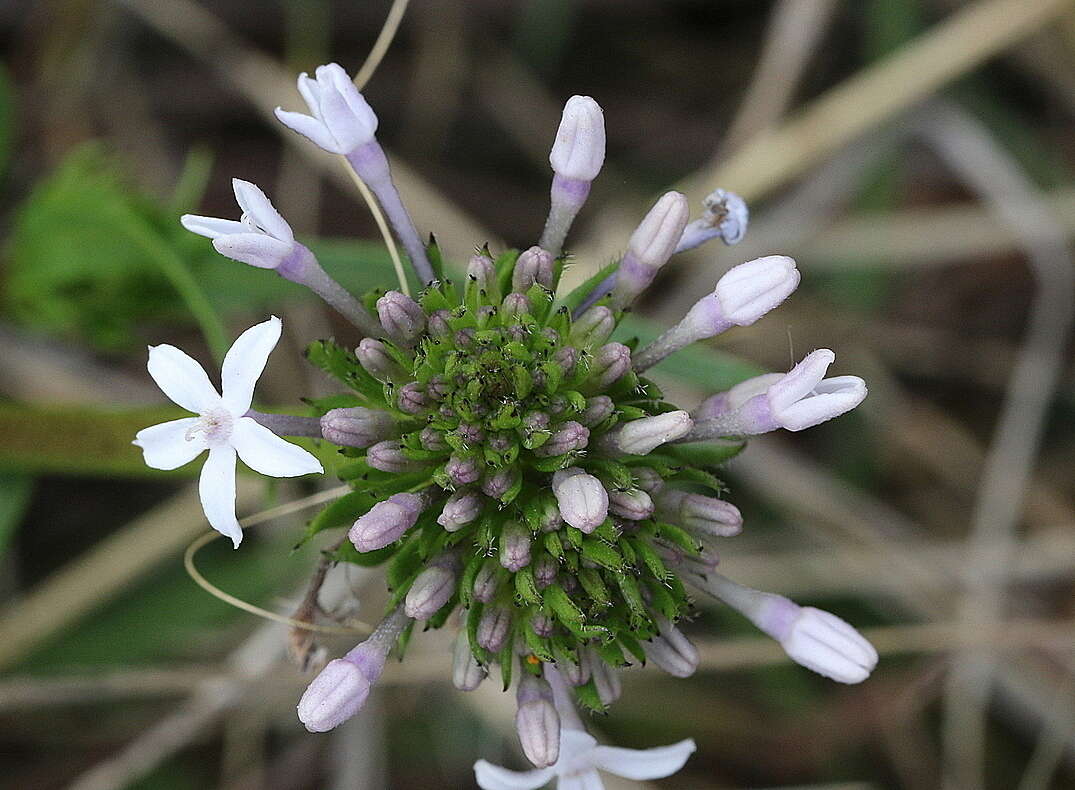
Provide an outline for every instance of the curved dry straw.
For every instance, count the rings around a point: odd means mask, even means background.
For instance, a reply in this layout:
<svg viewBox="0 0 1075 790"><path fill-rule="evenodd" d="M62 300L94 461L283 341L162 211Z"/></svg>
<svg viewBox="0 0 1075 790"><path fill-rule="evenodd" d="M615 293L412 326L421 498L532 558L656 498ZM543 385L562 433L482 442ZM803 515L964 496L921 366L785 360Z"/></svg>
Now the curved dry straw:
<svg viewBox="0 0 1075 790"><path fill-rule="evenodd" d="M321 633L357 635L367 635L373 631L372 626L359 621L350 626L317 624L299 620L265 609L226 592L205 578L195 565L194 558L198 551L212 541L222 537L220 533L210 531L198 537L186 548L184 555L184 567L194 582L216 598L232 606L265 619L285 624L293 628ZM340 486L278 507L268 509L244 519L240 524L245 529L302 509L334 499L350 490L347 486Z"/></svg>

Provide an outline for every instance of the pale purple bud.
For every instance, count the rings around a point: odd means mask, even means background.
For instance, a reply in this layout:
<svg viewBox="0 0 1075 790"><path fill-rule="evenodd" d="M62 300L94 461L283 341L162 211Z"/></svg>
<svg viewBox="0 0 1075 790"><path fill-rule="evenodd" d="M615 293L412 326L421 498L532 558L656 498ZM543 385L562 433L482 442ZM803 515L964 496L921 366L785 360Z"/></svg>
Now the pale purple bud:
<svg viewBox="0 0 1075 790"><path fill-rule="evenodd" d="M493 451L503 453L511 446L513 442L509 435L502 433L497 433L489 436L486 442L486 446Z"/></svg>
<svg viewBox="0 0 1075 790"><path fill-rule="evenodd" d="M542 499L541 506L541 510L538 520L538 529L544 533L553 532L559 529L564 522L555 499Z"/></svg>
<svg viewBox="0 0 1075 790"><path fill-rule="evenodd" d="M610 337L616 326L615 314L606 306L601 305L588 308L579 318L572 322L569 338L573 344L583 347L592 347L603 343Z"/></svg>
<svg viewBox="0 0 1075 790"><path fill-rule="evenodd" d="M601 659L598 653L592 649L586 649L586 654L595 688L602 703L607 706L618 700L622 692L622 688L618 672Z"/></svg>
<svg viewBox="0 0 1075 790"><path fill-rule="evenodd" d="M515 719L516 729L525 755L537 768L545 768L555 763L559 756L560 728L560 719L553 702L553 694L548 682L532 675L525 675L519 682L517 690L517 710Z"/></svg>
<svg viewBox="0 0 1075 790"><path fill-rule="evenodd" d="M631 467L632 474L636 487L642 490L653 496L664 487L664 480L658 472L650 467L643 466Z"/></svg>
<svg viewBox="0 0 1075 790"><path fill-rule="evenodd" d="M416 382L410 382L401 387L398 394L397 403L399 410L407 414L415 415L421 413L429 407L430 403L430 399L426 393L424 387L420 384Z"/></svg>
<svg viewBox="0 0 1075 790"><path fill-rule="evenodd" d="M467 524L473 522L481 512L482 500L478 493L471 491L457 491L450 495L443 506L441 514L437 517L437 522L449 532L457 531Z"/></svg>
<svg viewBox="0 0 1075 790"><path fill-rule="evenodd" d="M437 375L432 377L427 385L426 391L429 396L436 401L441 401L451 392L452 388L450 384L441 376Z"/></svg>
<svg viewBox="0 0 1075 790"><path fill-rule="evenodd" d="M553 492L556 497L562 520L586 533L591 533L604 522L608 514L609 502L608 494L599 479L576 467L554 472L552 483Z"/></svg>
<svg viewBox="0 0 1075 790"><path fill-rule="evenodd" d="M619 343L608 343L596 351L590 370L590 379L597 388L604 388L619 380L629 369L631 362L631 352L627 347Z"/></svg>
<svg viewBox="0 0 1075 790"><path fill-rule="evenodd" d="M428 317L427 324L427 330L430 335L437 338L445 339L451 336L452 330L448 322L450 317L450 311L443 309L435 311Z"/></svg>
<svg viewBox="0 0 1075 790"><path fill-rule="evenodd" d="M420 306L414 300L398 291L388 291L385 295L378 299L376 304L378 315L387 335L393 340L404 346L413 346L426 328L426 316Z"/></svg>
<svg viewBox="0 0 1075 790"><path fill-rule="evenodd" d="M608 450L630 455L646 455L661 445L683 437L690 433L694 423L687 411L678 410L654 416L646 417L620 424L602 438L602 443Z"/></svg>
<svg viewBox="0 0 1075 790"><path fill-rule="evenodd" d="M394 421L389 413L363 407L334 408L320 418L320 425L323 437L328 441L336 445L363 448L392 436L396 429Z"/></svg>
<svg viewBox="0 0 1075 790"><path fill-rule="evenodd" d="M486 606L479 620L477 631L477 641L480 646L494 653L498 652L505 644L511 624L511 608L502 604L495 603Z"/></svg>
<svg viewBox="0 0 1075 790"><path fill-rule="evenodd" d="M243 212L240 219L236 221L186 214L179 219L186 230L212 239L214 248L222 255L258 268L277 269L286 263L293 267L302 267L313 257L309 250L295 242L292 229L272 205L268 197L255 184L234 178L232 184L236 200Z"/></svg>
<svg viewBox="0 0 1075 790"><path fill-rule="evenodd" d="M457 563L455 557L447 554L430 562L429 566L422 570L415 579L406 596L404 607L407 616L419 621L429 620L450 599L455 589L457 574Z"/></svg>
<svg viewBox="0 0 1075 790"><path fill-rule="evenodd" d="M543 589L549 586L555 581L558 570L558 563L550 554L542 554L534 563L533 570L535 582L538 589Z"/></svg>
<svg viewBox="0 0 1075 790"><path fill-rule="evenodd" d="M479 289L489 293L496 284L496 271L493 261L485 255L474 255L469 259L466 271L467 277L472 280Z"/></svg>
<svg viewBox="0 0 1075 790"><path fill-rule="evenodd" d="M462 691L474 691L487 676L487 671L475 658L469 644L466 632L461 630L458 634L453 644L452 681L455 688Z"/></svg>
<svg viewBox="0 0 1075 790"><path fill-rule="evenodd" d="M595 179L603 164L605 153L605 131L603 113L600 106L590 96L571 96L565 105L562 117L550 155L550 163L555 173L566 178L589 182Z"/></svg>
<svg viewBox="0 0 1075 790"><path fill-rule="evenodd" d="M520 473L513 467L509 467L501 470L491 475L486 476L481 485L482 492L492 499L501 499L514 485L518 479Z"/></svg>
<svg viewBox="0 0 1075 790"><path fill-rule="evenodd" d="M482 442L485 437L485 433L481 426L477 424L469 423L459 423L455 433L460 440L469 445L473 445Z"/></svg>
<svg viewBox="0 0 1075 790"><path fill-rule="evenodd" d="M454 343L461 348L470 348L473 344L473 340L475 332L474 328L464 328L455 332L454 337Z"/></svg>
<svg viewBox="0 0 1075 790"><path fill-rule="evenodd" d="M586 408L579 418L579 422L587 427L592 428L603 422L611 416L615 409L615 405L613 401L610 397L603 395L598 395L587 399L586 404Z"/></svg>
<svg viewBox="0 0 1075 790"><path fill-rule="evenodd" d="M477 308L476 315L479 327L485 327L497 314L497 308L492 305L484 305Z"/></svg>
<svg viewBox="0 0 1075 790"><path fill-rule="evenodd" d="M658 512L662 517L687 529L701 534L719 537L733 536L742 530L742 517L740 511L734 505L719 499L699 494L691 493L665 486L655 497Z"/></svg>
<svg viewBox="0 0 1075 790"><path fill-rule="evenodd" d="M609 512L613 514L632 521L640 521L648 518L654 513L654 504L648 493L638 488L625 491L610 490L608 494L609 498Z"/></svg>
<svg viewBox="0 0 1075 790"><path fill-rule="evenodd" d="M349 532L349 538L359 552L367 552L382 548L389 545L397 540L414 525L425 505L424 498L420 495L408 493L401 493L390 496L387 500L377 503L354 523Z"/></svg>
<svg viewBox="0 0 1075 790"><path fill-rule="evenodd" d="M549 415L543 412L531 411L524 415L522 419L522 426L528 433L532 433L545 430L548 428L550 420Z"/></svg>
<svg viewBox="0 0 1075 790"><path fill-rule="evenodd" d="M475 483L481 476L482 468L477 459L460 457L453 454L447 463L445 471L451 482L458 487Z"/></svg>
<svg viewBox="0 0 1075 790"><path fill-rule="evenodd" d="M531 558L531 535L528 529L517 521L508 521L503 526L500 537L500 548L499 563L510 572L515 573L530 564Z"/></svg>
<svg viewBox="0 0 1075 790"><path fill-rule="evenodd" d="M504 316L511 318L516 318L524 314L530 313L532 310L529 298L524 293L509 293L502 301L501 309Z"/></svg>
<svg viewBox="0 0 1075 790"><path fill-rule="evenodd" d="M679 192L668 192L660 198L633 233L617 273L612 296L613 303L620 308L627 306L650 285L659 270L668 260L676 248L689 219L689 206L685 197Z"/></svg>
<svg viewBox="0 0 1075 790"><path fill-rule="evenodd" d="M534 450L534 454L540 457L552 457L583 449L588 445L589 437L589 430L577 422L567 421L560 426L542 446Z"/></svg>
<svg viewBox="0 0 1075 790"><path fill-rule="evenodd" d="M695 248L714 238L720 238L729 246L736 244L745 236L749 220L749 210L744 200L736 194L717 188L703 200L705 211L702 217L688 224L677 246L677 253Z"/></svg>
<svg viewBox="0 0 1075 790"><path fill-rule="evenodd" d="M568 684L576 687L584 685L589 682L591 675L590 663L583 657L576 661L576 656L562 654L557 657L556 667Z"/></svg>
<svg viewBox="0 0 1075 790"><path fill-rule="evenodd" d="M552 357L552 361L559 365L566 375L570 375L573 371L577 363L579 356L579 352L574 347L566 346L557 350Z"/></svg>
<svg viewBox="0 0 1075 790"><path fill-rule="evenodd" d="M520 254L514 266L512 280L512 291L524 293L536 283L547 289L552 289L554 278L553 256L547 251L537 246L533 246Z"/></svg>
<svg viewBox="0 0 1075 790"><path fill-rule="evenodd" d="M696 672L699 662L699 654L694 645L673 625L664 617L654 616L659 629L659 635L641 644L648 659L670 675L681 678L689 677Z"/></svg>
<svg viewBox="0 0 1075 790"><path fill-rule="evenodd" d="M428 425L420 431L419 436L420 443L423 448L430 451L441 451L447 449L448 445L444 438L442 431L436 429Z"/></svg>
<svg viewBox="0 0 1075 790"><path fill-rule="evenodd" d="M359 362L366 371L379 380L386 381L399 378L405 375L403 369L388 352L386 346L382 341L367 337L361 341L355 352Z"/></svg>
<svg viewBox="0 0 1075 790"><path fill-rule="evenodd" d="M298 89L307 105L310 115L285 111L277 107L274 113L281 122L328 152L345 155L374 139L378 124L377 117L344 69L337 64L331 63L317 68L313 81L303 72L298 79Z"/></svg>
<svg viewBox="0 0 1075 790"><path fill-rule="evenodd" d="M489 603L494 599L499 587L500 572L498 567L498 563L490 559L485 561L475 576L472 592L475 599L482 603Z"/></svg>
<svg viewBox="0 0 1075 790"><path fill-rule="evenodd" d="M412 460L405 455L403 447L398 440L385 440L369 447L366 454L366 461L372 467L381 471L392 473L402 473L415 470L422 467L426 462Z"/></svg>

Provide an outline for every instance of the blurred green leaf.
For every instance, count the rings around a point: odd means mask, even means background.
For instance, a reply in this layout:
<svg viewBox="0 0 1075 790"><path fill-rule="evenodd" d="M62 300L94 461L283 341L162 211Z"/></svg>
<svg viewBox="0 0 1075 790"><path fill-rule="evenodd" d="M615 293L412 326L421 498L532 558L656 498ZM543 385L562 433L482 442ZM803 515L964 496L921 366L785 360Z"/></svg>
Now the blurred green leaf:
<svg viewBox="0 0 1075 790"><path fill-rule="evenodd" d="M0 63L0 175L4 172L12 153L12 142L15 130L15 121L14 94L8 70Z"/></svg>
<svg viewBox="0 0 1075 790"><path fill-rule="evenodd" d="M30 477L19 475L0 475L0 558L4 554L29 504L33 481Z"/></svg>

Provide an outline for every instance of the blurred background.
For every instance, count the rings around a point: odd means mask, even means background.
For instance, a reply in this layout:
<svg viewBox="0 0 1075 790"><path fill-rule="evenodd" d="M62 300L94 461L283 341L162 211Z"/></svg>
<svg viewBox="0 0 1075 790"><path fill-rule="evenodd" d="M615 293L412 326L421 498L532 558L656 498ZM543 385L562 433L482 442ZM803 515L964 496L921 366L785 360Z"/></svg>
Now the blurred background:
<svg viewBox="0 0 1075 790"><path fill-rule="evenodd" d="M862 628L883 655L877 672L862 686L840 687L793 665L737 616L704 603L690 629L703 655L702 671L683 682L649 669L628 672L624 697L593 729L602 741L640 748L694 736L700 748L681 773L652 786L689 788L1034 790L1075 787L1075 392L1070 352L1075 218L1075 6L1064 0L414 0L409 4L381 0L7 0L0 11L0 786L19 790L469 788L476 757L523 768L510 720L514 702L489 683L469 696L452 690L445 634L422 634L402 666L391 666L366 712L330 735L308 735L293 710L308 678L288 655L315 648L337 656L354 639L317 636L318 646L203 592L183 570L182 551L206 529L190 467L166 474L147 469L130 441L136 430L175 413L145 374L146 343L173 342L206 363L242 329L272 313L284 317L285 336L258 388L263 405L298 411L301 398L332 390L298 352L312 339L354 333L298 286L223 258L177 223L181 212L237 217L229 178L258 182L335 277L356 291L393 282L392 267L373 220L343 168L270 119L273 106L299 109L294 74L334 59L354 74L380 42L390 43L365 91L420 232L434 231L450 257L462 261L474 245L529 246L539 235L548 205L548 152L566 97L592 94L605 109L609 158L570 239L576 284L621 252L633 224L661 190L682 188L695 206L715 186L739 192L754 210L748 238L736 248L713 244L676 259L636 313L630 330L645 337L676 319L730 266L764 253L792 254L804 275L799 292L768 319L668 361L656 378L687 406L760 370L783 370L818 346L837 351L836 372L863 375L872 394L858 411L806 433L760 438L727 467L727 480L748 524L721 557L730 577L832 610ZM314 507L265 519L236 553L215 542L197 555L198 569L227 592L285 615L296 608L319 547L290 550ZM334 568L325 597L338 617L376 617L384 591L377 570ZM318 490L241 475L239 515L262 512ZM608 788L643 787L609 777Z"/></svg>

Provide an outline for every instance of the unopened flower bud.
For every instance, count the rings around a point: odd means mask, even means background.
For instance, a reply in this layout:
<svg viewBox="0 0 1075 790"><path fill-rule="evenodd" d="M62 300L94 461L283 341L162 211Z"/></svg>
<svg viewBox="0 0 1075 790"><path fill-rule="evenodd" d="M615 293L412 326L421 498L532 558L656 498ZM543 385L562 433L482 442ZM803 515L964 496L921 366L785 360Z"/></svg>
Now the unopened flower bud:
<svg viewBox="0 0 1075 790"><path fill-rule="evenodd" d="M554 633L555 627L555 621L549 616L542 613L537 613L530 618L530 625L536 635L543 638L548 638Z"/></svg>
<svg viewBox="0 0 1075 790"><path fill-rule="evenodd" d="M499 587L500 570L497 562L491 558L485 561L475 576L472 592L475 600L482 603L489 603L494 599Z"/></svg>
<svg viewBox="0 0 1075 790"><path fill-rule="evenodd" d="M477 492L463 490L455 492L448 497L436 521L449 532L453 532L474 521L480 513L482 504L481 497Z"/></svg>
<svg viewBox="0 0 1075 790"><path fill-rule="evenodd" d="M646 492L652 496L664 487L664 480L658 472L650 467L642 466L631 467L632 474L636 487Z"/></svg>
<svg viewBox="0 0 1075 790"><path fill-rule="evenodd" d="M499 560L501 565L513 574L530 564L531 558L531 535L528 529L517 521L508 521L503 526L500 537L500 547Z"/></svg>
<svg viewBox="0 0 1075 790"><path fill-rule="evenodd" d="M504 315L509 318L515 318L533 312L529 298L524 293L510 293L502 300L501 310Z"/></svg>
<svg viewBox="0 0 1075 790"><path fill-rule="evenodd" d="M547 251L537 246L533 246L519 255L514 267L512 281L512 290L524 294L533 284L538 284L547 289L552 289L554 278L553 256Z"/></svg>
<svg viewBox="0 0 1075 790"><path fill-rule="evenodd" d="M685 197L679 192L668 192L659 199L631 236L626 253L617 272L612 301L620 308L626 307L643 291L650 285L659 270L673 254L689 219L689 206Z"/></svg>
<svg viewBox="0 0 1075 790"><path fill-rule="evenodd" d="M568 524L590 534L607 519L609 504L609 496L599 479L576 467L554 472L552 483L553 492L556 497L561 517Z"/></svg>
<svg viewBox="0 0 1075 790"><path fill-rule="evenodd" d="M648 493L641 489L637 488L624 491L612 490L608 492L609 500L609 512L626 519L633 521L640 521L648 518L654 513L654 504Z"/></svg>
<svg viewBox="0 0 1075 790"><path fill-rule="evenodd" d="M427 320L427 331L433 337L441 339L445 339L451 336L452 330L448 322L450 318L450 311L443 309L437 310L430 314Z"/></svg>
<svg viewBox="0 0 1075 790"><path fill-rule="evenodd" d="M608 307L600 305L588 308L578 319L573 320L569 336L572 343L581 347L590 347L599 345L605 342L615 329L616 325L615 315Z"/></svg>
<svg viewBox="0 0 1075 790"><path fill-rule="evenodd" d="M397 540L414 525L424 506L424 500L421 495L409 493L392 494L388 499L376 504L353 524L349 532L349 538L359 552L369 552L389 545Z"/></svg>
<svg viewBox="0 0 1075 790"><path fill-rule="evenodd" d="M610 451L631 455L647 455L662 444L684 437L691 431L694 423L687 411L678 410L619 424L602 439L603 446Z"/></svg>
<svg viewBox="0 0 1075 790"><path fill-rule="evenodd" d="M320 424L323 437L335 445L364 448L392 436L396 429L394 421L389 413L364 407L334 408L321 417Z"/></svg>
<svg viewBox="0 0 1075 790"><path fill-rule="evenodd" d="M406 596L404 608L408 617L420 621L428 620L451 598L456 586L457 570L455 558L449 555L433 560L415 579Z"/></svg>
<svg viewBox="0 0 1075 790"><path fill-rule="evenodd" d="M543 554L533 563L533 570L535 583L539 590L544 589L549 586L555 581L558 570L558 563L550 554Z"/></svg>
<svg viewBox="0 0 1075 790"><path fill-rule="evenodd" d="M448 449L448 445L445 440L442 432L431 427L427 426L419 432L419 442L424 449L431 451L440 451Z"/></svg>
<svg viewBox="0 0 1075 790"><path fill-rule="evenodd" d="M454 485L461 486L472 484L480 478L482 469L478 461L473 458L468 458L452 455L446 466L446 474Z"/></svg>
<svg viewBox="0 0 1075 790"><path fill-rule="evenodd" d="M496 283L496 271L493 261L485 255L472 255L468 262L466 273L467 277L473 282L478 289L490 294Z"/></svg>
<svg viewBox="0 0 1075 790"><path fill-rule="evenodd" d="M602 703L607 706L618 700L622 692L622 687L618 672L609 666L605 661L601 659L597 652L589 648L585 650L595 688Z"/></svg>
<svg viewBox="0 0 1075 790"><path fill-rule="evenodd" d="M738 534L742 528L742 517L740 511L734 505L716 498L666 487L657 494L655 499L657 508L662 517L687 529L705 535L724 537Z"/></svg>
<svg viewBox="0 0 1075 790"><path fill-rule="evenodd" d="M694 645L673 625L664 617L656 616L655 620L659 628L659 635L641 644L648 659L670 675L681 678L691 677L697 669L699 662L699 654Z"/></svg>
<svg viewBox="0 0 1075 790"><path fill-rule="evenodd" d="M379 318L388 336L397 343L408 347L414 344L424 331L426 324L426 316L422 309L414 300L398 291L388 291L385 295L379 298L376 304Z"/></svg>
<svg viewBox="0 0 1075 790"><path fill-rule="evenodd" d="M403 377L405 373L399 363L389 354L385 345L382 341L367 337L361 341L355 352L359 362L366 371L379 380L387 381Z"/></svg>
<svg viewBox="0 0 1075 790"><path fill-rule="evenodd" d="M553 693L547 681L526 674L519 682L517 690L517 710L515 719L516 729L525 755L537 768L545 768L555 763L559 756L560 728L560 719L553 702Z"/></svg>
<svg viewBox="0 0 1075 790"><path fill-rule="evenodd" d="M511 490L518 480L519 476L518 470L514 467L508 467L485 477L481 484L481 489L484 494L493 499L501 499Z"/></svg>
<svg viewBox="0 0 1075 790"><path fill-rule="evenodd" d="M605 131L603 113L599 104L590 97L577 95L571 97L565 105L562 117L550 155L550 162L555 173L565 178L588 182L594 180L600 171L605 157Z"/></svg>
<svg viewBox="0 0 1075 790"><path fill-rule="evenodd" d="M392 473L402 473L412 471L423 466L425 462L415 461L407 457L401 444L398 440L385 440L369 447L366 454L366 461L372 467L381 471Z"/></svg>
<svg viewBox="0 0 1075 790"><path fill-rule="evenodd" d="M535 450L534 454L540 457L552 457L583 449L587 446L589 439L589 429L574 421L567 421L562 424L543 445Z"/></svg>
<svg viewBox="0 0 1075 790"><path fill-rule="evenodd" d="M594 387L601 389L605 388L617 381L626 373L631 364L631 350L619 343L608 343L596 351L590 370L591 381Z"/></svg>
<svg viewBox="0 0 1075 790"><path fill-rule="evenodd" d="M557 350L552 357L552 361L559 365L566 375L570 375L573 371L577 363L579 356L579 352L574 347L566 346Z"/></svg>
<svg viewBox="0 0 1075 790"><path fill-rule="evenodd" d="M460 630L453 644L452 681L455 688L461 691L474 691L487 676L487 671L475 658L471 649L465 630Z"/></svg>
<svg viewBox="0 0 1075 790"><path fill-rule="evenodd" d="M400 388L397 400L397 406L399 410L407 414L416 415L426 410L430 404L430 399L427 395L423 386L415 382L409 382Z"/></svg>
<svg viewBox="0 0 1075 790"><path fill-rule="evenodd" d="M576 687L584 685L589 682L591 675L590 663L585 658L564 654L557 656L556 667L568 684Z"/></svg>
<svg viewBox="0 0 1075 790"><path fill-rule="evenodd" d="M485 607L479 620L477 631L477 641L480 646L494 653L499 652L505 643L512 621L511 608L502 604L494 603Z"/></svg>

